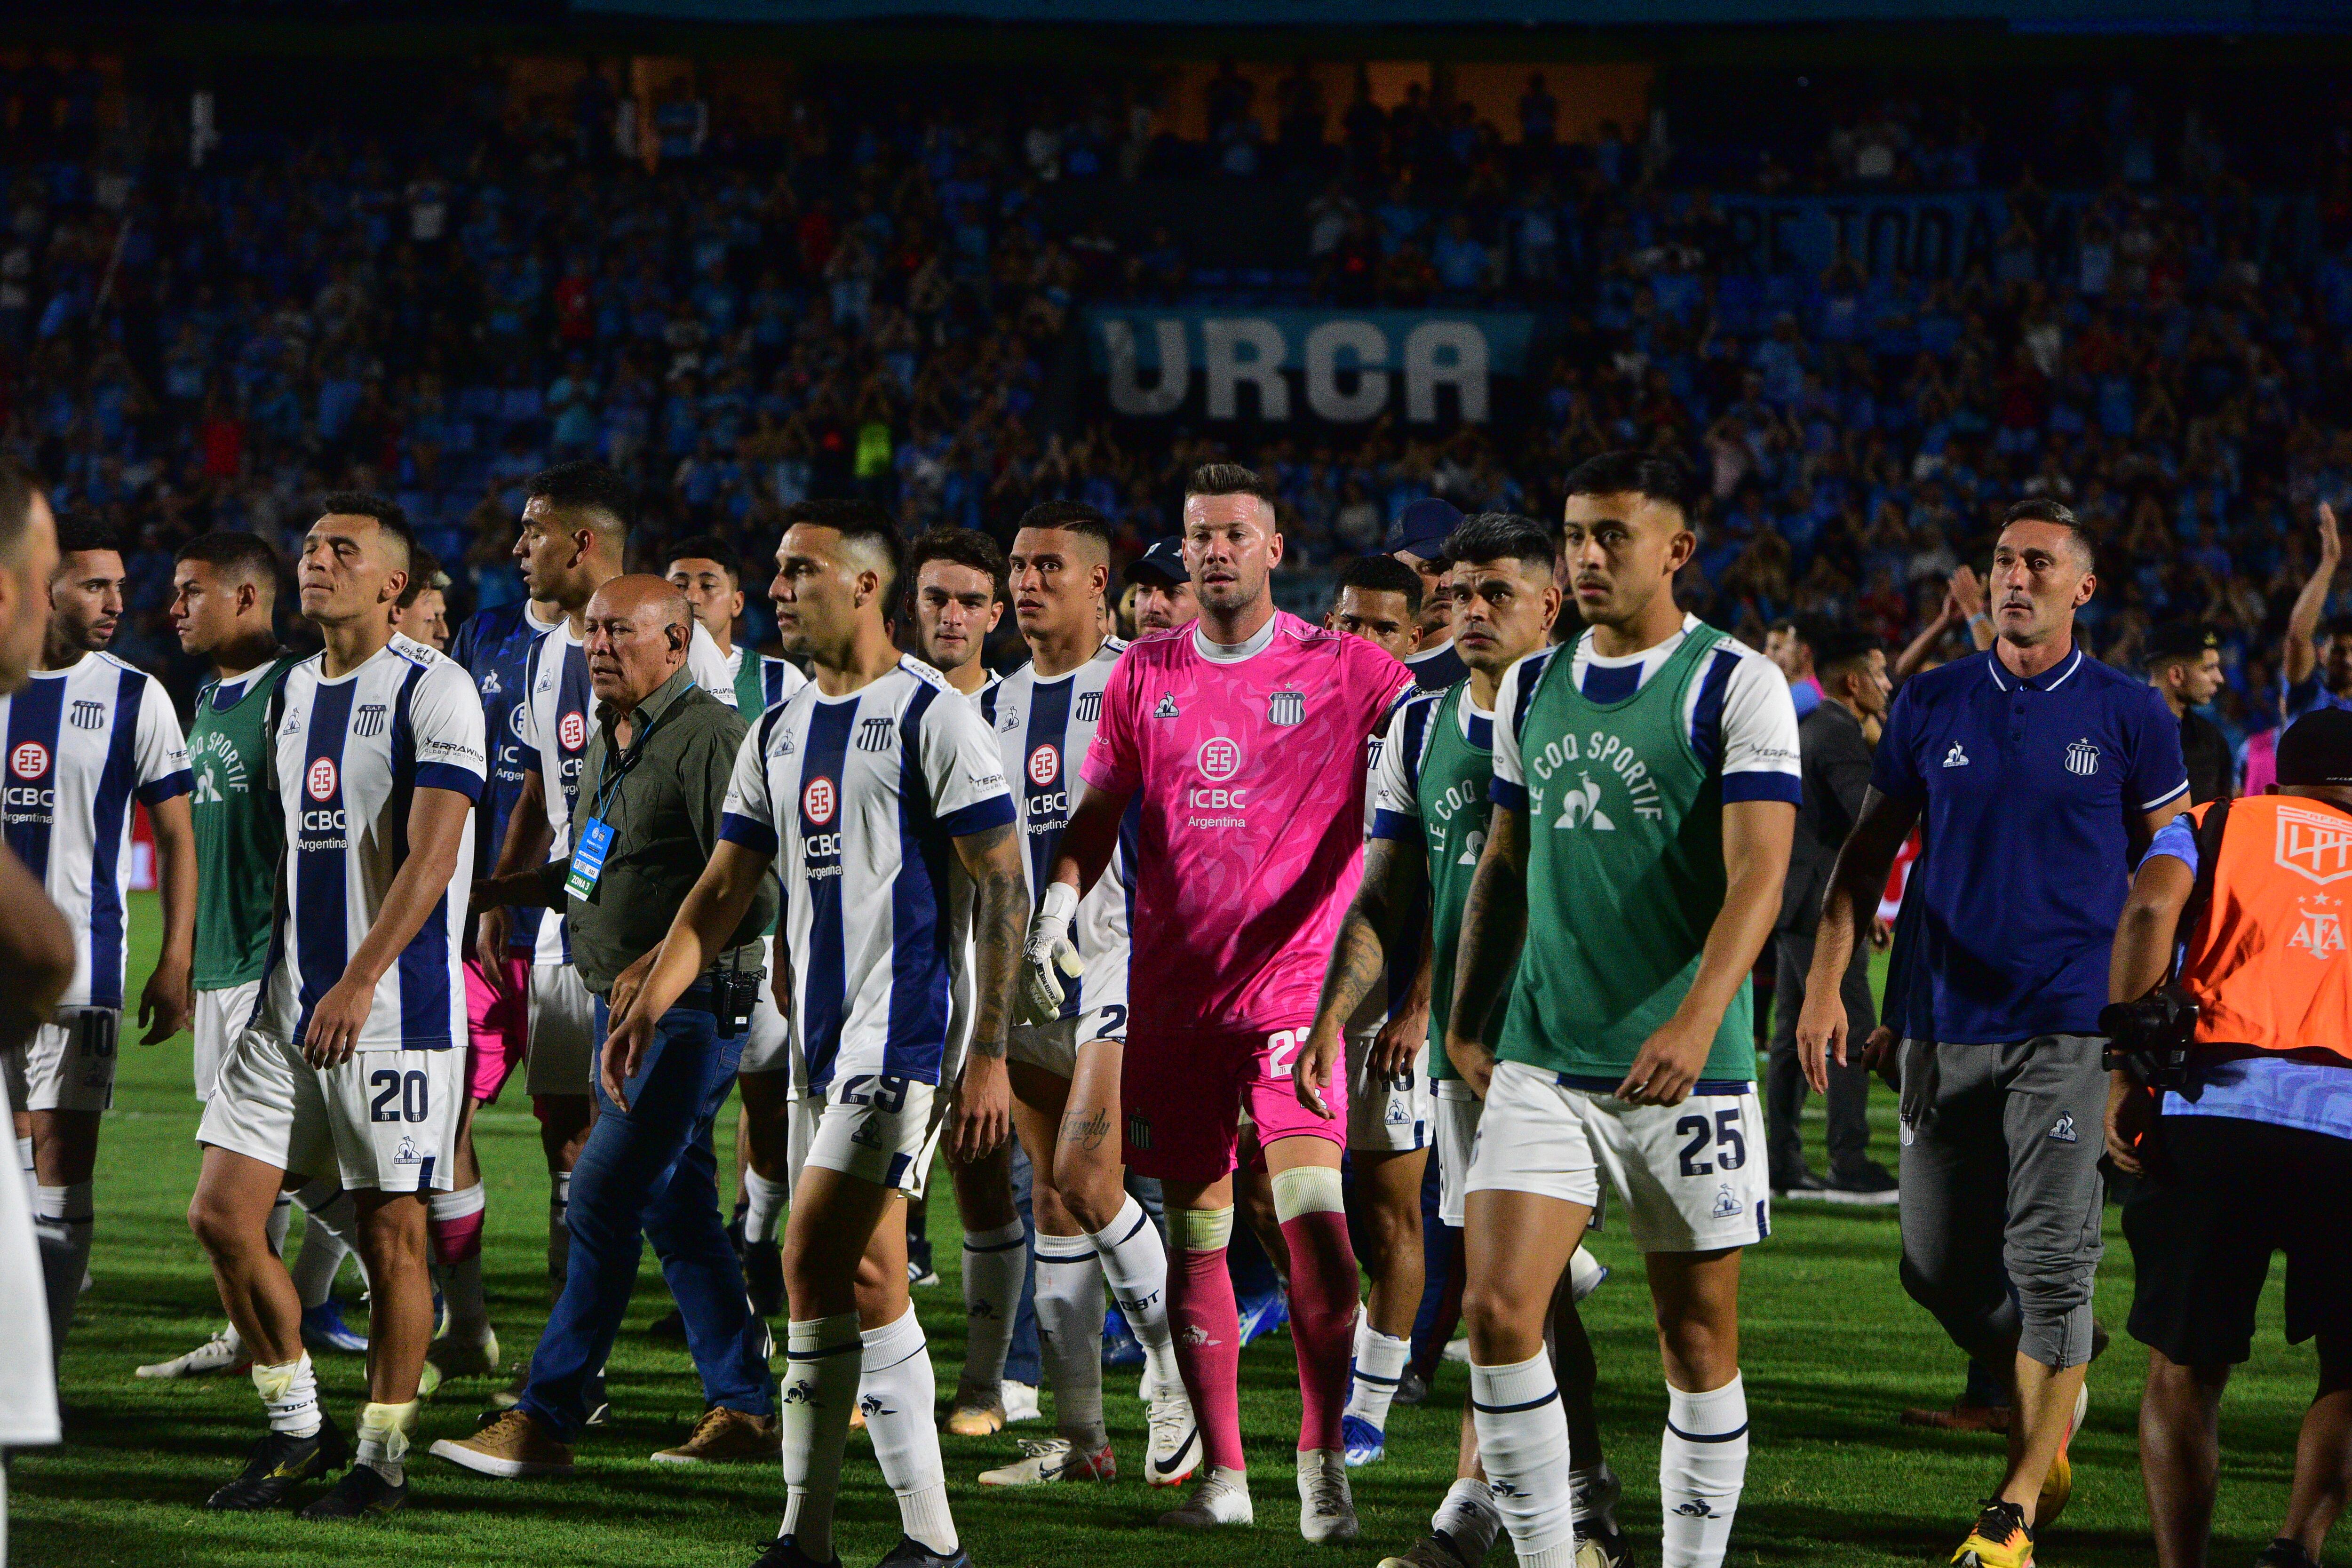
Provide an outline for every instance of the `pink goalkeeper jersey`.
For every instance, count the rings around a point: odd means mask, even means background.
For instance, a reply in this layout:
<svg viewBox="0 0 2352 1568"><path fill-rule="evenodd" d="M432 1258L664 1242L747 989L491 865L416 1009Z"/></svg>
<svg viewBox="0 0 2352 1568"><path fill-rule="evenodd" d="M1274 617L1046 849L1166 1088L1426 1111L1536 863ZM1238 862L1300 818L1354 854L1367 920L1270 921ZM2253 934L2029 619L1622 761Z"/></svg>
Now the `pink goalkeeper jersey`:
<svg viewBox="0 0 2352 1568"><path fill-rule="evenodd" d="M1195 626L1146 636L1127 649L1109 679L1081 777L1091 787L1140 799L1130 862L1135 877L1129 994L1134 1025L1146 1033L1192 1027L1236 1032L1295 1028L1311 1018L1327 958L1361 869L1365 742L1412 676L1401 663L1372 644L1278 613L1255 638L1227 653L1200 638Z"/></svg>

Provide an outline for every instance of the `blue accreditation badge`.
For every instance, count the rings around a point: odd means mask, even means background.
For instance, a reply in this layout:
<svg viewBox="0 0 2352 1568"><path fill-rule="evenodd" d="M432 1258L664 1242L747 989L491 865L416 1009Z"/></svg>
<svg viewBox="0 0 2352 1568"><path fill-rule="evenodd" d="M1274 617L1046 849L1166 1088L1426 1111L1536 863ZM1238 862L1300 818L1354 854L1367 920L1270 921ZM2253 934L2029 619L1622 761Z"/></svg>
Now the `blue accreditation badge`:
<svg viewBox="0 0 2352 1568"><path fill-rule="evenodd" d="M614 835L612 826L592 816L582 822L566 884L566 891L571 896L585 900L591 896L600 875Z"/></svg>

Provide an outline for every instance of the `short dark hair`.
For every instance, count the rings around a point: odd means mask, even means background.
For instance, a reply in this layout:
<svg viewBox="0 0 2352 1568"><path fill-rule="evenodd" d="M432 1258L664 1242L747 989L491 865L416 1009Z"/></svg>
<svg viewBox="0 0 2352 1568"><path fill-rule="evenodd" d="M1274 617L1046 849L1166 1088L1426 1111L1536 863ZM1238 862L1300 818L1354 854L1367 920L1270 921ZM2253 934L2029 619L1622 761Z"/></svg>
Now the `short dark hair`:
<svg viewBox="0 0 2352 1568"><path fill-rule="evenodd" d="M555 465L533 476L525 486L526 498L542 498L561 508L601 514L611 520L610 531L625 534L635 524L637 502L635 489L620 473L604 463L584 459Z"/></svg>
<svg viewBox="0 0 2352 1568"><path fill-rule="evenodd" d="M28 531L34 499L44 493L44 488L33 471L11 458L0 458L0 561L16 561Z"/></svg>
<svg viewBox="0 0 2352 1568"><path fill-rule="evenodd" d="M101 551L121 552L121 539L117 530L100 520L87 513L74 512L56 517L56 531L60 560L73 553Z"/></svg>
<svg viewBox="0 0 2352 1568"><path fill-rule="evenodd" d="M1675 455L1628 449L1601 453L1580 464L1568 477L1565 492L1567 496L1633 494L1654 503L1670 506L1687 518L1696 508L1696 478L1689 464Z"/></svg>
<svg viewBox="0 0 2352 1568"><path fill-rule="evenodd" d="M1486 511L1466 516L1443 544L1442 556L1447 563L1488 563L1506 559L1538 566L1548 574L1557 565L1558 552L1550 531L1531 518L1508 512Z"/></svg>
<svg viewBox="0 0 2352 1568"><path fill-rule="evenodd" d="M876 502L861 500L803 500L784 509L782 519L783 530L802 524L835 530L847 542L861 542L880 550L887 557L890 574L883 587L886 605L906 574L906 544L887 511Z"/></svg>
<svg viewBox="0 0 2352 1568"><path fill-rule="evenodd" d="M2056 526L2067 531L2083 554L2086 571L2096 571L2096 540L2091 529L2071 509L2061 502L2048 498L2029 498L2012 503L2005 509L2001 521L2002 529L2019 521L2036 521Z"/></svg>
<svg viewBox="0 0 2352 1568"><path fill-rule="evenodd" d="M204 563L234 577L255 583L275 592L283 567L277 550L263 537L247 531L218 530L196 536L184 543L175 553L174 563L193 561Z"/></svg>
<svg viewBox="0 0 2352 1568"><path fill-rule="evenodd" d="M1423 594L1419 573L1389 554L1374 554L1351 559L1342 566L1334 586L1334 605L1348 587L1368 592L1395 592L1406 597L1408 615L1418 616Z"/></svg>
<svg viewBox="0 0 2352 1568"><path fill-rule="evenodd" d="M1114 539L1115 528L1109 518L1097 508L1087 502L1072 500L1050 500L1031 507L1020 519L1016 528L1055 529L1078 533L1100 542L1108 549Z"/></svg>
<svg viewBox="0 0 2352 1568"><path fill-rule="evenodd" d="M1278 510L1278 493L1272 482L1255 470L1242 464L1228 462L1211 462L1195 467L1188 478L1184 491L1186 498L1201 496L1249 495L1264 500L1270 510Z"/></svg>
<svg viewBox="0 0 2352 1568"><path fill-rule="evenodd" d="M934 560L944 561L983 573L991 579L995 597L1004 597L1008 589L1009 566L1004 550L989 534L963 527L943 526L924 532L907 548L903 570L910 593L923 565Z"/></svg>
<svg viewBox="0 0 2352 1568"><path fill-rule="evenodd" d="M740 585L743 576L743 564L740 554L733 546L717 535L708 533L688 537L668 547L664 553L665 564L687 559L709 560Z"/></svg>
<svg viewBox="0 0 2352 1568"><path fill-rule="evenodd" d="M413 607L424 592L434 587L436 576L445 585L447 581L437 558L428 550L419 545L413 550L408 578L396 600L397 606L404 610Z"/></svg>
<svg viewBox="0 0 2352 1568"><path fill-rule="evenodd" d="M420 576L415 565L423 551L414 528L402 506L375 493L354 490L330 491L320 499L320 515L353 515L369 517L377 522L380 531L398 539L406 553L403 569L413 582Z"/></svg>
<svg viewBox="0 0 2352 1568"><path fill-rule="evenodd" d="M1840 628L1825 631L1811 641L1817 677L1832 675L1845 668L1863 664L1873 651L1883 651L1885 645L1876 637L1864 631Z"/></svg>

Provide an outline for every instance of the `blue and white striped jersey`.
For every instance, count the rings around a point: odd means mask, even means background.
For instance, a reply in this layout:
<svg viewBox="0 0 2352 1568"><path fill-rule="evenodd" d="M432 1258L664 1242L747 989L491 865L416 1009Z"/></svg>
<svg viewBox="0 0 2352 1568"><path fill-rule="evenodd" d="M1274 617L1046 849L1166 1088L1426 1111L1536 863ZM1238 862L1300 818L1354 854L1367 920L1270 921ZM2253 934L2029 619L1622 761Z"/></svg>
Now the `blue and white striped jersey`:
<svg viewBox="0 0 2352 1568"><path fill-rule="evenodd" d="M980 711L994 733L1024 837L1024 872L1033 909L1049 878L1061 835L1069 821L1078 787L1076 763L1087 755L1099 718L1103 690L1127 643L1112 637L1084 666L1049 680L1037 678L1034 664L1024 665L979 695ZM1133 900L1132 859L1141 805L1139 795L1126 813L1117 850L1103 876L1082 900L1072 923L1071 939L1089 966L1097 954L1118 952L1120 997L1125 995L1124 971ZM1081 982L1067 988L1061 1016L1075 1019L1093 1005Z"/></svg>
<svg viewBox="0 0 2352 1568"><path fill-rule="evenodd" d="M153 805L188 792L194 784L183 733L169 698L156 679L110 654L92 651L64 671L36 671L25 689L0 700L0 731L5 733L5 815L6 843L45 887L76 934L76 973L60 1005L120 1008L124 1003L126 958L124 894L130 880L132 800Z"/></svg>
<svg viewBox="0 0 2352 1568"><path fill-rule="evenodd" d="M594 702L583 645L567 618L532 646L528 670L529 693L522 720L524 767L541 773L547 817L551 830L550 859L568 860L572 852L572 826L585 751L594 728ZM697 684L732 706L736 698L728 662L699 622L693 625L688 661ZM569 964L572 961L568 930L561 911L551 910L540 920L534 963Z"/></svg>
<svg viewBox="0 0 2352 1568"><path fill-rule="evenodd" d="M344 678L325 679L321 654L289 671L279 691L272 755L288 847L281 913L253 1026L276 1038L299 1040L320 999L342 978L352 954L365 939L408 852L407 827L414 790L438 787L477 800L487 776L484 720L473 681L461 666L420 643L396 634L385 647ZM452 886L379 982L357 1050L443 1049L467 1040L462 962L467 949L465 890L473 868L473 816L467 814Z"/></svg>
<svg viewBox="0 0 2352 1568"><path fill-rule="evenodd" d="M488 876L495 867L514 805L521 792L527 766L524 699L529 689L530 651L553 628L533 617L526 599L475 612L458 629L449 655L473 676L483 709L491 770L477 814L476 877ZM533 951L545 909L524 907L509 910L509 950Z"/></svg>
<svg viewBox="0 0 2352 1568"><path fill-rule="evenodd" d="M726 804L720 837L775 858L785 901L779 933L789 952L796 994L793 1016L800 1080L821 1092L839 1075L883 1075L937 1085L952 1068L949 1048L950 988L968 960L967 913L952 897L953 838L1012 824L1014 815L993 740L977 710L929 667L905 658L891 672L842 698L825 698L813 683L768 711L745 739Z"/></svg>

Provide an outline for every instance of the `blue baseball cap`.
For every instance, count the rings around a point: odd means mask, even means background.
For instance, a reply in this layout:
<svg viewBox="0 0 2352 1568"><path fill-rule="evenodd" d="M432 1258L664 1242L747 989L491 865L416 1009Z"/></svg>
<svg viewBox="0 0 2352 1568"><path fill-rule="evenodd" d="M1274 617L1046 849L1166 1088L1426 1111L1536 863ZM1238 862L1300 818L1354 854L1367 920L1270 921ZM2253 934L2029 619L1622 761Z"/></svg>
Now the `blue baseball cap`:
<svg viewBox="0 0 2352 1568"><path fill-rule="evenodd" d="M1130 584L1147 580L1168 586L1191 582L1190 574L1182 557L1181 539L1170 537L1155 541L1143 554L1129 563L1124 570L1123 580Z"/></svg>
<svg viewBox="0 0 2352 1568"><path fill-rule="evenodd" d="M1415 500L1402 509L1389 528L1382 549L1390 554L1403 552L1423 561L1438 559L1444 543L1462 522L1462 511L1445 500L1433 497Z"/></svg>

